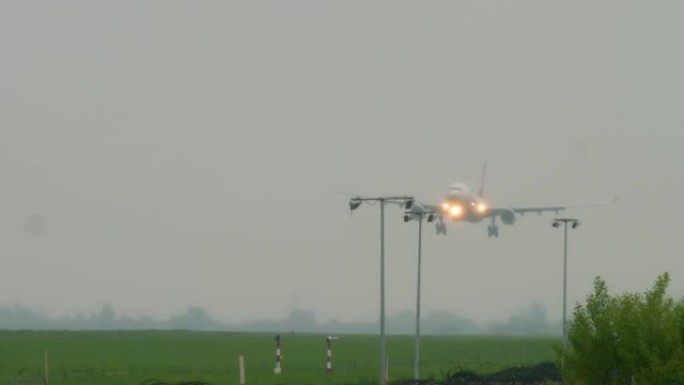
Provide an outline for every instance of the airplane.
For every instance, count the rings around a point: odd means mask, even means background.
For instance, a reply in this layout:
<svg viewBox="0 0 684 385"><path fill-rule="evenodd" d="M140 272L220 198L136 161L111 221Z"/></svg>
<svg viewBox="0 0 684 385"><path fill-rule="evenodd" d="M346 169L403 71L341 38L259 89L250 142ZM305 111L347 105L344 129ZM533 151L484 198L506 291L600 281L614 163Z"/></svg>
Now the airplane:
<svg viewBox="0 0 684 385"><path fill-rule="evenodd" d="M618 198L613 198L611 201L570 206L543 206L501 207L491 206L484 198L484 184L486 172L486 162L483 166L480 187L477 194L473 194L469 187L463 183L454 183L450 185L440 204L427 204L415 202L404 213L404 222L421 219L425 215L428 222L433 222L436 218L436 234L446 235L446 225L445 220L456 222L478 223L488 218L491 222L487 228L488 238L494 237L498 239L499 231L496 221L498 216L505 225L513 225L519 217L527 213L559 212L570 208L595 206L615 203Z"/></svg>

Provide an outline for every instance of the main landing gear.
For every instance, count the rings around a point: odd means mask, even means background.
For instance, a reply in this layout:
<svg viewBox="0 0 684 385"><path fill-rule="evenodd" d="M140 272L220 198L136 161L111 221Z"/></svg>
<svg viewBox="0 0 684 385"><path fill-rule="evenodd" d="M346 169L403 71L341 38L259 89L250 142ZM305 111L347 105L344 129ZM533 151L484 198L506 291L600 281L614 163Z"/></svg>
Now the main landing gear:
<svg viewBox="0 0 684 385"><path fill-rule="evenodd" d="M488 225L488 237L493 237L498 238L499 233L498 232L498 226L496 225L495 218L497 217L493 216L491 218L491 225Z"/></svg>
<svg viewBox="0 0 684 385"><path fill-rule="evenodd" d="M446 225L443 220L441 216L439 216L437 221L436 224L436 234L438 235L443 234L441 235L446 235Z"/></svg>

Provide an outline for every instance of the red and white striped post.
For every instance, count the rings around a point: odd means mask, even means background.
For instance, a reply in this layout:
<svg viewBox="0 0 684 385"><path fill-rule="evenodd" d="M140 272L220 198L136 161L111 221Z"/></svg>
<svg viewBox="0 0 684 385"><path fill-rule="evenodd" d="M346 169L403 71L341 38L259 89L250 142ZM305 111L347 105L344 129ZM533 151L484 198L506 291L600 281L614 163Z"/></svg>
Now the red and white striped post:
<svg viewBox="0 0 684 385"><path fill-rule="evenodd" d="M326 367L326 372L328 373L332 373L333 369L332 368L332 342L338 338L329 336L326 338L327 346Z"/></svg>
<svg viewBox="0 0 684 385"><path fill-rule="evenodd" d="M275 362L275 366L274 373L276 374L280 374L281 372L281 362L282 358L281 351L281 342L280 335L276 335L275 337L276 351Z"/></svg>

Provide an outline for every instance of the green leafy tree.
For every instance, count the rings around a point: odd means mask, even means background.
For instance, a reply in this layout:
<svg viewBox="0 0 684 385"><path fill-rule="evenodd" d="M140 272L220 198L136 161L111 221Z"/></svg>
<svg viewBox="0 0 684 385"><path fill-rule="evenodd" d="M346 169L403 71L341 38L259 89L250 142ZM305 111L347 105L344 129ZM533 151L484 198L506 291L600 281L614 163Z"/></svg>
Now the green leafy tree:
<svg viewBox="0 0 684 385"><path fill-rule="evenodd" d="M568 326L568 339L571 347L564 358L564 376L569 383L580 385L635 385L684 384L684 305L682 301L676 302L665 293L671 278L666 273L658 277L652 289L643 293L625 293L615 296L610 295L605 281L598 276L594 283L594 292L587 297L586 305L577 305L574 311L574 317Z"/></svg>

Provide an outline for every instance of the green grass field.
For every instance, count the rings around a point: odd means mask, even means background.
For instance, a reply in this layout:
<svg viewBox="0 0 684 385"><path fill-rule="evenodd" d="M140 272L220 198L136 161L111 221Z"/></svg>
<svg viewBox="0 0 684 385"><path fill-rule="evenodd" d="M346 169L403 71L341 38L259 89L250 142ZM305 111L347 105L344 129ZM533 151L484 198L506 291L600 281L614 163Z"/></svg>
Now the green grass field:
<svg viewBox="0 0 684 385"><path fill-rule="evenodd" d="M202 380L215 384L238 384L238 356L243 353L246 363L246 381L247 385L366 384L377 383L379 375L379 336L343 335L333 345L333 374L325 373L326 344L324 335L298 334L282 334L282 374L276 376L273 371L275 353L274 334L213 332L165 331L77 332L58 331L38 332L0 331L0 385L19 384L43 384L44 350L49 352L49 384L100 385L139 384L146 379L155 378L168 382ZM441 379L450 371L468 369L483 373L521 364L531 364L554 359L553 346L557 339L528 337L438 337L428 336L421 339L421 377ZM409 336L389 336L387 343L390 380L413 377L414 338Z"/></svg>

